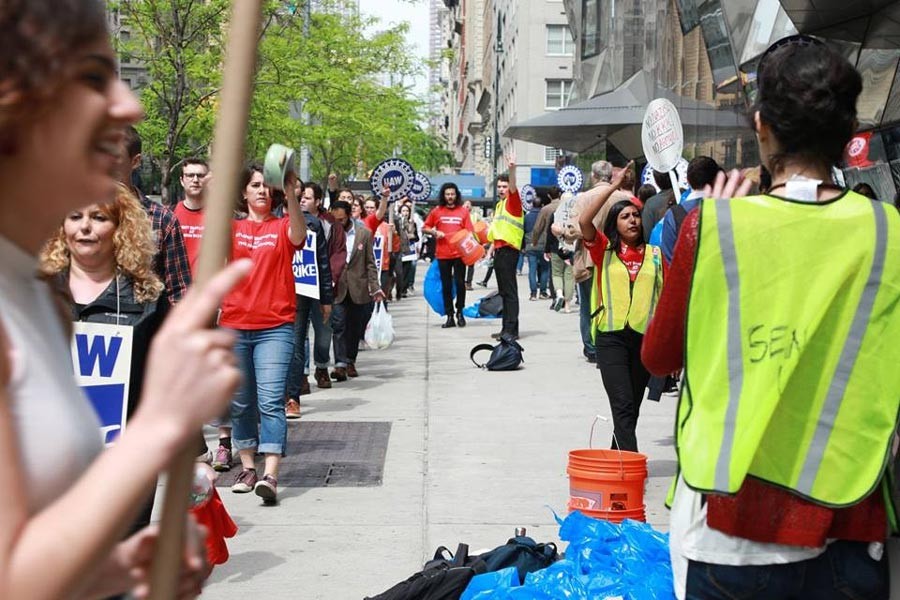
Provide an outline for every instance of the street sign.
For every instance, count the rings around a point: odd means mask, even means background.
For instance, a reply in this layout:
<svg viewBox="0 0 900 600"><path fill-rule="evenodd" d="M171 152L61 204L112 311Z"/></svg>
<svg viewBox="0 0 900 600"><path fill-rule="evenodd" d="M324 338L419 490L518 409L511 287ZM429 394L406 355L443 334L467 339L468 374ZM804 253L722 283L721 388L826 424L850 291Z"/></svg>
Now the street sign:
<svg viewBox="0 0 900 600"><path fill-rule="evenodd" d="M411 165L403 159L395 158L390 158L377 165L373 171L370 180L370 185L373 195L380 196L383 187L387 186L391 189L390 201L396 201L407 195L412 187L415 176L415 171Z"/></svg>

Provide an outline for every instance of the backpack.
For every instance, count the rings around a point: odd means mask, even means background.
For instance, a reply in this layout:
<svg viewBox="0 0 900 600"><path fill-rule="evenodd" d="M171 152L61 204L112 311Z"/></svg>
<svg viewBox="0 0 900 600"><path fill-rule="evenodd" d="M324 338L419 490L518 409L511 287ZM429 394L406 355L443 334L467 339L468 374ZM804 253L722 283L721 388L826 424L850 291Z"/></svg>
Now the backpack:
<svg viewBox="0 0 900 600"><path fill-rule="evenodd" d="M502 297L495 291L481 298L478 305L479 316L484 317L497 317L501 315L503 306Z"/></svg>
<svg viewBox="0 0 900 600"><path fill-rule="evenodd" d="M458 600L475 575L501 570L510 567L517 567L520 584L527 574L548 567L559 559L556 546L551 543L536 543L531 537L515 536L504 545L474 557L468 555L468 545L460 543L455 556L445 547L439 547L432 560L428 562L422 570L377 596L369 597L364 600Z"/></svg>
<svg viewBox="0 0 900 600"><path fill-rule="evenodd" d="M518 571L519 582L523 585L526 574L546 568L558 560L558 552L554 543L536 543L532 538L525 536L517 536L508 540L506 544L478 556L484 563L488 572L494 572L509 567L516 567Z"/></svg>
<svg viewBox="0 0 900 600"><path fill-rule="evenodd" d="M471 349L470 358L477 367L486 369L490 371L497 371L516 370L524 361L522 354L525 349L515 340L502 335L499 345L493 346L486 344L480 344ZM480 364L476 362L474 358L475 354L484 350L491 350L491 356L485 364Z"/></svg>
<svg viewBox="0 0 900 600"><path fill-rule="evenodd" d="M454 556L446 547L439 547L435 553L434 558L426 563L422 570L377 596L368 597L364 600L458 600L474 576L486 572L486 565L479 557L468 557L468 546L460 543Z"/></svg>

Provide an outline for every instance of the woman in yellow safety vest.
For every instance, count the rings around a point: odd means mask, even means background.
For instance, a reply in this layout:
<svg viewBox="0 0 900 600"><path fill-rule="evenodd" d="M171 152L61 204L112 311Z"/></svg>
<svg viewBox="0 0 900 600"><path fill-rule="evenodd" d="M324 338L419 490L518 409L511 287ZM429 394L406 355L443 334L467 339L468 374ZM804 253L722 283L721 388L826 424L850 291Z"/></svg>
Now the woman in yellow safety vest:
<svg viewBox="0 0 900 600"><path fill-rule="evenodd" d="M631 166L631 162L627 167L619 172L608 187L591 202L578 219L584 242L595 264L591 303L597 362L610 403L614 427L613 448L637 452L636 427L644 391L650 376L640 359L643 334L652 316L662 288L663 268L660 249L644 242L640 209L630 200L621 200L610 208L603 232L597 232L592 220L617 189Z"/></svg>
<svg viewBox="0 0 900 600"><path fill-rule="evenodd" d="M857 127L857 101L862 89L862 77L845 58L811 37L793 36L778 42L759 58L753 122L762 160L773 181L765 194L749 195L736 170L727 182L723 173L698 207L684 219L657 314L647 332L642 358L652 373L665 374L684 365L685 378L676 418L675 435L679 472L671 497L670 547L677 598L695 599L889 598L888 533L897 531L897 425L900 403L897 341L900 331L900 218L891 206L831 184L832 173Z"/></svg>

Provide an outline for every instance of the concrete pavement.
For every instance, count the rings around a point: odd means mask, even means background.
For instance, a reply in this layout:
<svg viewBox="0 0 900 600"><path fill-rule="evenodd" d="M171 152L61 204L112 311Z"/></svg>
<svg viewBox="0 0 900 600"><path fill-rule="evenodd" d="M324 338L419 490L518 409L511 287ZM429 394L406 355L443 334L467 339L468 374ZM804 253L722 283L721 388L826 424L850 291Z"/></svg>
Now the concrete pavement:
<svg viewBox="0 0 900 600"><path fill-rule="evenodd" d="M582 358L577 315L548 311L548 301L528 301L527 277L519 277L521 343L525 349L525 367L518 372L486 372L475 368L469 360L469 349L499 329L499 320L470 320L466 329L440 329L441 318L428 308L417 285L415 296L391 305L397 337L388 350L361 352L357 364L361 377L323 389L302 398L303 420L340 421L390 421L391 428L382 486L353 488L281 488L279 506L266 508L254 494L236 495L220 488L224 501L241 530L228 544L232 559L214 571L203 596L225 599L259 596L269 599L359 599L382 591L416 571L440 544L454 548L458 542L467 542L473 550L501 545L522 525L535 540L559 542L551 508L564 516L568 496L567 451L587 446L593 416L611 414L598 370ZM676 398L665 395L661 403L644 402L638 429L640 449L649 456L650 477L645 498L648 522L665 531L668 514L662 503L675 468L672 432ZM612 425L600 422L595 433L594 446L607 447ZM469 293L468 303L485 294L481 288ZM419 285L428 264L419 263Z"/></svg>

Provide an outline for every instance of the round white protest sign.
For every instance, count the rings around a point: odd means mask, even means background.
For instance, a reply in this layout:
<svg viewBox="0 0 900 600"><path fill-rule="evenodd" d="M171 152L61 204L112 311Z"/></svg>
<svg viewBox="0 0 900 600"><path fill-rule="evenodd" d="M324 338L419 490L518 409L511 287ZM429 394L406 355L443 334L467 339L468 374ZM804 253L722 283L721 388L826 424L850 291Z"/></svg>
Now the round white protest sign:
<svg viewBox="0 0 900 600"><path fill-rule="evenodd" d="M374 195L380 196L383 187L387 186L391 189L390 201L396 201L407 195L412 187L415 177L415 171L409 163L399 158L390 158L377 165L373 171L370 180L370 186Z"/></svg>
<svg viewBox="0 0 900 600"><path fill-rule="evenodd" d="M557 184L560 189L565 192L578 193L583 186L584 178L583 174L577 166L573 165L567 165L558 172Z"/></svg>
<svg viewBox="0 0 900 600"><path fill-rule="evenodd" d="M532 206L537 196L535 188L529 184L524 184L520 189L520 196L524 205L528 206Z"/></svg>
<svg viewBox="0 0 900 600"><path fill-rule="evenodd" d="M652 101L648 106L643 120L641 136L644 155L653 169L662 172L668 172L674 169L682 157L684 139L681 121L677 109L668 99L659 98Z"/></svg>
<svg viewBox="0 0 900 600"><path fill-rule="evenodd" d="M420 172L416 172L414 178L411 188L408 194L409 199L415 202L427 201L430 197L432 192L432 185L428 177L424 174Z"/></svg>

